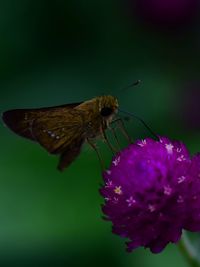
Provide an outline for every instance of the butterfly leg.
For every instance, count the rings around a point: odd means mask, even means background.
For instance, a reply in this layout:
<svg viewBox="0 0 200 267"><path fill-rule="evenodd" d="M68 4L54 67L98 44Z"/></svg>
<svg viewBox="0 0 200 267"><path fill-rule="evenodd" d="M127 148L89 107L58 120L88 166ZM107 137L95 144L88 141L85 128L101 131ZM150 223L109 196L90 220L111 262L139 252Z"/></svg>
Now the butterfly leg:
<svg viewBox="0 0 200 267"><path fill-rule="evenodd" d="M109 127L110 131L111 130L117 145L118 145L119 151L121 148L120 144L116 131L116 127Z"/></svg>
<svg viewBox="0 0 200 267"><path fill-rule="evenodd" d="M87 137L87 141L89 145L93 148L97 155L100 163L101 169L103 172L105 170L105 166L103 161L98 150L96 145L88 138Z"/></svg>
<svg viewBox="0 0 200 267"><path fill-rule="evenodd" d="M128 134L123 121L121 118L120 118L113 120L111 123L111 124L116 123L121 131L122 133L128 141L130 143L132 143L132 141L129 135Z"/></svg>
<svg viewBox="0 0 200 267"><path fill-rule="evenodd" d="M104 129L102 127L102 131L103 137L106 143L110 149L113 154L114 155L116 155L114 154L118 152L118 151L109 141Z"/></svg>

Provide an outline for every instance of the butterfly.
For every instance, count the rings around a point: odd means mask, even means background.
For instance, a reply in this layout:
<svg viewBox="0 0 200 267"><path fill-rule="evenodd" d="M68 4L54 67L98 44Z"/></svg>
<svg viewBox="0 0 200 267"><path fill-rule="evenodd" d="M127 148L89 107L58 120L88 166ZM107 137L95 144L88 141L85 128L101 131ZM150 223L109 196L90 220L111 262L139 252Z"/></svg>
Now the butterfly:
<svg viewBox="0 0 200 267"><path fill-rule="evenodd" d="M12 131L21 136L38 143L51 154L58 155L60 156L58 167L59 170L62 170L70 165L77 157L80 153L83 145L86 141L88 143L98 152L93 141L96 137L101 136L108 141L106 136L105 131L113 121L118 110L118 99L110 95L105 95L96 97L84 102L68 104L58 106L33 109L17 109L5 111L2 118L4 122Z"/></svg>

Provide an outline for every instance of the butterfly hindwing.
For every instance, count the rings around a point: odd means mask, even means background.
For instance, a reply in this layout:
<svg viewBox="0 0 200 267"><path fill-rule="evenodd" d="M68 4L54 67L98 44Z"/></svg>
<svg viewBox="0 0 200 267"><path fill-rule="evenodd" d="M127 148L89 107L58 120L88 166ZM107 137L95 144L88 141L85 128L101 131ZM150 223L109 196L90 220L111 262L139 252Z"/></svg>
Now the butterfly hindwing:
<svg viewBox="0 0 200 267"><path fill-rule="evenodd" d="M65 148L65 151L61 154L58 166L58 169L62 171L65 168L69 166L80 153L82 145L83 145L84 141L83 137L82 139L77 139L73 140L73 141L69 146Z"/></svg>

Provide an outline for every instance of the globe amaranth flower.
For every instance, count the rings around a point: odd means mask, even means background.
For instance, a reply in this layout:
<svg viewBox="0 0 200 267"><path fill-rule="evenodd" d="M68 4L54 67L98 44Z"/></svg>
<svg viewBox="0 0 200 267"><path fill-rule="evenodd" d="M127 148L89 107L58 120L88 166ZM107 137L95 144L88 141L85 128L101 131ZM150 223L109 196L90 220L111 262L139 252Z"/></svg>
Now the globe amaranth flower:
<svg viewBox="0 0 200 267"><path fill-rule="evenodd" d="M154 254L162 251L169 242L176 243L180 238L183 229L194 231L200 231L200 154L191 158L184 144L178 141L172 141L167 138L161 137L159 142L149 138L144 140L138 141L122 151L115 156L112 162L110 169L104 172L104 184L100 190L101 195L105 198L105 203L102 208L104 214L106 219L111 221L113 225L113 232L125 238L130 239L127 243L127 249L129 252L138 247L143 246L150 249Z"/></svg>

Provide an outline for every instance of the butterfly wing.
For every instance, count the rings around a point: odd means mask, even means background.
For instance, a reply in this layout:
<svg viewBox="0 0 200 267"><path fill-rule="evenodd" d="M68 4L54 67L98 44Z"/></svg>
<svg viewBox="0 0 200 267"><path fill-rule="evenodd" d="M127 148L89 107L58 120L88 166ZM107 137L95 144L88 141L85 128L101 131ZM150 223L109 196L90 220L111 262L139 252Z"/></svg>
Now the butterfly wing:
<svg viewBox="0 0 200 267"><path fill-rule="evenodd" d="M56 154L60 154L62 153L73 144L75 143L75 141L79 143L83 136L84 132L83 122L82 117L80 112L75 109L66 109L61 112L57 110L49 112L35 120L32 125L31 131L33 136L35 140L43 146L49 153Z"/></svg>
<svg viewBox="0 0 200 267"><path fill-rule="evenodd" d="M13 131L17 134L21 136L37 142L42 146L49 152L53 154L61 154L58 169L61 170L70 165L73 160L79 155L84 139L83 135L84 131L82 120L81 112L73 108L77 106L82 103L76 103L74 104L64 105L56 107L45 108L37 109L24 109L10 110L3 113L3 120L6 125Z"/></svg>
<svg viewBox="0 0 200 267"><path fill-rule="evenodd" d="M3 113L3 114L2 118L4 122L12 131L21 136L29 139L33 141L36 141L34 136L32 132L32 127L34 123L37 119L41 117L46 116L47 113L55 112L56 111L61 113L64 111L72 109L77 106L81 104L82 103L71 103L73 104L69 104L58 106L52 107L48 107L36 109L21 109L9 110Z"/></svg>
<svg viewBox="0 0 200 267"><path fill-rule="evenodd" d="M32 129L32 133L37 142L41 144L49 153L54 154L61 154L60 159L58 167L59 170L62 170L71 164L74 159L78 156L81 150L82 145L85 139L84 136L84 129L83 124L82 117L80 112L74 109L71 109L66 111L61 114L56 112L50 113L47 117L45 116L38 118L33 124Z"/></svg>
<svg viewBox="0 0 200 267"><path fill-rule="evenodd" d="M83 145L84 141L84 139L78 138L79 139L74 139L72 143L66 147L64 152L61 154L58 166L58 169L61 171L65 168L69 166L75 159L80 153L82 145Z"/></svg>

